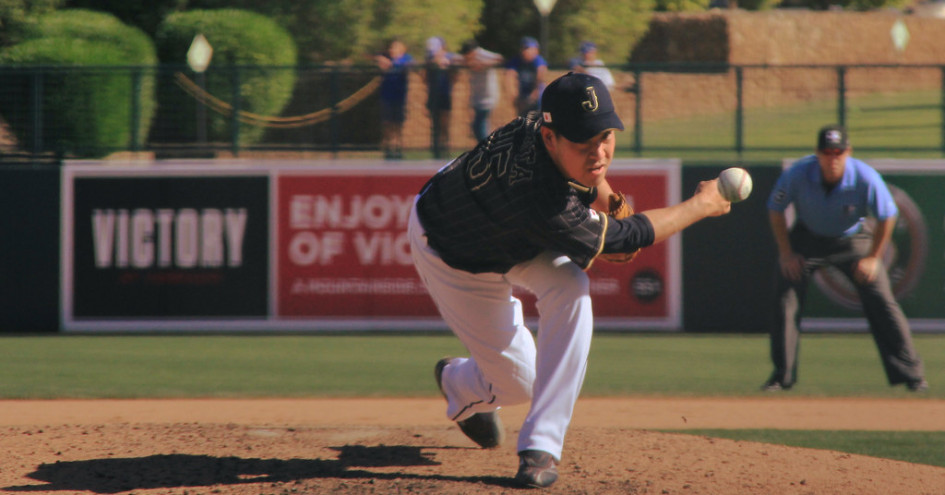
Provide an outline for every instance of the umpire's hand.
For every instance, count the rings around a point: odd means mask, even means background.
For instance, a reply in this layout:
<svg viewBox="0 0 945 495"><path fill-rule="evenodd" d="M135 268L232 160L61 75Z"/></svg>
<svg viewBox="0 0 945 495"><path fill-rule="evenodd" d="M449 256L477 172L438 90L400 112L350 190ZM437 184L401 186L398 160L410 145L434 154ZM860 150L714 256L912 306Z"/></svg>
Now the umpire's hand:
<svg viewBox="0 0 945 495"><path fill-rule="evenodd" d="M801 255L793 252L783 256L779 256L779 262L782 275L787 279L793 282L797 282L802 279L805 269L805 258Z"/></svg>

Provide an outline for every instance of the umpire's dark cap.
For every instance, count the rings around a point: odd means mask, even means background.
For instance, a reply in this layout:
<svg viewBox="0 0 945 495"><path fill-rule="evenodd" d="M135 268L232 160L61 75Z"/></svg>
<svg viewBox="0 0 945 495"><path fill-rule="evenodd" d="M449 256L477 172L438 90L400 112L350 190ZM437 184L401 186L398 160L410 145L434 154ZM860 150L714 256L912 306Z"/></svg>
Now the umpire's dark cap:
<svg viewBox="0 0 945 495"><path fill-rule="evenodd" d="M817 150L837 149L844 150L850 147L848 132L845 127L838 125L829 125L822 128L818 134Z"/></svg>
<svg viewBox="0 0 945 495"><path fill-rule="evenodd" d="M610 94L606 86L599 78L583 73L570 72L550 83L543 92L541 103L542 125L555 130L572 142L584 142L602 132L609 129L624 130L624 126L616 111Z"/></svg>

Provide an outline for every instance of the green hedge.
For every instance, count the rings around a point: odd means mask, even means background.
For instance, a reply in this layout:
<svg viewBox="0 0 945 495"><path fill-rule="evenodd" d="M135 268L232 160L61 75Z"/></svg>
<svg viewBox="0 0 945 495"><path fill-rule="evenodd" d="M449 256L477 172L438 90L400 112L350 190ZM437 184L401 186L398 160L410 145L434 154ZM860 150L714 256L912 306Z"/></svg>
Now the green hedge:
<svg viewBox="0 0 945 495"><path fill-rule="evenodd" d="M32 143L34 136L34 116L42 118L42 141L46 151L55 151L70 155L95 157L131 147L133 129L137 127L137 143L145 141L156 106L154 73L132 67L156 65L157 57L153 42L139 29L125 25L109 14L75 9L60 11L37 18L25 35L24 41L0 51L0 64L7 65L5 77L13 89L0 98L3 114L22 143ZM37 114L32 105L36 91L42 91L41 109ZM137 122L133 122L134 100L138 101ZM43 68L40 79L36 77L38 66ZM123 66L126 70L116 70L113 66Z"/></svg>
<svg viewBox="0 0 945 495"><path fill-rule="evenodd" d="M158 28L155 38L160 62L169 67L174 67L190 79L197 80L197 76L187 65L187 52L196 34L203 34L214 49L210 65L205 74L205 90L216 98L244 111L267 116L278 116L290 99L296 79L295 67L297 55L296 44L288 32L269 17L247 11L235 9L196 10L171 14ZM158 97L160 110L153 140L160 142L191 142L197 134L196 100L174 84L173 74L165 74ZM207 115L207 138L212 142L231 143L234 131L231 117L208 108ZM239 144L243 146L259 142L266 128L247 124L239 124ZM255 66L282 67L274 69L260 69ZM239 101L234 101L234 94L239 94Z"/></svg>

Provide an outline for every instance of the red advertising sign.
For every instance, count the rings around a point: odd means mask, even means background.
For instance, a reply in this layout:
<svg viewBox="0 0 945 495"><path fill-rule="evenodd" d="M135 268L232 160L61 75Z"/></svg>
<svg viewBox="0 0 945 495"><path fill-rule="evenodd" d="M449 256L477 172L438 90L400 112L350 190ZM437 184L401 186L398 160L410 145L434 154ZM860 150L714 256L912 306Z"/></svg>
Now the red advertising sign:
<svg viewBox="0 0 945 495"><path fill-rule="evenodd" d="M589 270L595 318L600 323L612 318L619 327L619 319L638 319L668 320L677 313L680 300L678 272L679 255L678 250L679 240L677 236L665 242L642 249L631 263L617 264L598 260ZM675 196L679 186L671 181L671 170L656 168L645 170L615 167L608 175L608 181L615 190L623 192L634 211L642 211L663 207L678 201Z"/></svg>
<svg viewBox="0 0 945 495"><path fill-rule="evenodd" d="M279 173L277 184L277 257L277 314L281 317L354 317L361 318L419 316L436 316L436 310L413 267L406 235L407 220L416 194L434 172L435 168L407 170L388 168L384 169L286 172Z"/></svg>
<svg viewBox="0 0 945 495"><path fill-rule="evenodd" d="M438 313L413 267L406 235L407 220L415 195L436 168L386 168L281 170L276 179L276 318L281 319L395 319L401 321L405 318L438 319ZM643 250L632 264L614 264L598 261L589 271L596 318L599 327L629 328L637 327L678 329L680 322L679 243L677 238ZM678 200L679 166L677 161L635 161L615 162L608 179L615 189L624 192L633 208L638 211L665 206ZM525 302L526 316L535 316L533 298L527 293L516 294Z"/></svg>

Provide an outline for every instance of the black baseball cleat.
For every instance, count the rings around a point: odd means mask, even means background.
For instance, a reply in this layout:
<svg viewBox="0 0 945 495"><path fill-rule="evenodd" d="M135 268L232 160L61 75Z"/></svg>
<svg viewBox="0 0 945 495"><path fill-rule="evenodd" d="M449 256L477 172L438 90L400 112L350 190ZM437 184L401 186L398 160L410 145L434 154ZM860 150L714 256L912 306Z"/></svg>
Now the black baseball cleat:
<svg viewBox="0 0 945 495"><path fill-rule="evenodd" d="M465 435L482 448L491 449L500 446L504 439L505 434L503 425L496 411L485 413L477 413L464 420L455 422ZM435 367L435 377L437 385L442 395L447 398L442 386L442 375L443 371L453 358L447 357L438 361Z"/></svg>
<svg viewBox="0 0 945 495"><path fill-rule="evenodd" d="M906 383L906 386L909 391L916 392L927 392L929 389L929 384L924 378L916 380L913 380Z"/></svg>
<svg viewBox="0 0 945 495"><path fill-rule="evenodd" d="M464 420L456 422L463 433L469 438L477 444L486 449L491 449L500 446L504 439L504 427L496 411L486 413L477 413Z"/></svg>
<svg viewBox="0 0 945 495"><path fill-rule="evenodd" d="M518 471L515 477L515 481L523 487L534 488L544 488L552 485L558 479L557 463L552 455L547 452L536 450L526 450L519 453L520 461Z"/></svg>

